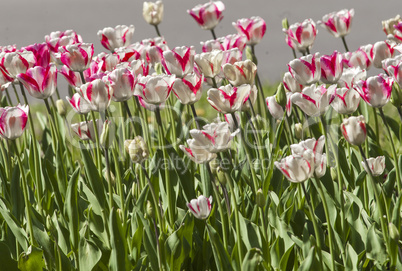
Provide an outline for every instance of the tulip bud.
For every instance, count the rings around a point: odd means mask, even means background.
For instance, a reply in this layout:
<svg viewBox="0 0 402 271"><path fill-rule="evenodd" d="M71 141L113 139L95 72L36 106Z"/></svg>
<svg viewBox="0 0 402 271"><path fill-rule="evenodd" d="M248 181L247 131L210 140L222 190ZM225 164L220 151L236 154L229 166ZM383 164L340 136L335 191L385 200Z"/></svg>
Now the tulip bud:
<svg viewBox="0 0 402 271"><path fill-rule="evenodd" d="M131 194L133 198L135 198L136 190L136 182L133 182L132 185L131 190Z"/></svg>
<svg viewBox="0 0 402 271"><path fill-rule="evenodd" d="M275 94L275 99L278 104L284 108L286 107L287 102L287 98L285 88L283 83L280 83L277 89L276 96Z"/></svg>
<svg viewBox="0 0 402 271"><path fill-rule="evenodd" d="M163 65L160 63L156 63L155 66L155 71L157 75L163 74Z"/></svg>
<svg viewBox="0 0 402 271"><path fill-rule="evenodd" d="M289 29L289 23L287 18L284 18L282 21L282 28L285 29Z"/></svg>
<svg viewBox="0 0 402 271"><path fill-rule="evenodd" d="M149 157L149 153L148 148L144 140L141 136L137 136L132 140L126 140L124 144L125 146L126 151L128 152L133 163L141 163Z"/></svg>
<svg viewBox="0 0 402 271"><path fill-rule="evenodd" d="M337 180L337 176L338 178L337 172L335 168L331 167L330 170L331 177L334 182L338 181Z"/></svg>
<svg viewBox="0 0 402 271"><path fill-rule="evenodd" d="M181 118L182 118L182 122L185 124L191 124L193 119L192 115L187 112L183 112Z"/></svg>
<svg viewBox="0 0 402 271"><path fill-rule="evenodd" d="M154 216L154 212L153 207L150 201L148 199L146 206L146 212L147 216L149 216L151 218L155 217Z"/></svg>
<svg viewBox="0 0 402 271"><path fill-rule="evenodd" d="M210 160L209 165L211 169L211 172L215 175L217 174L217 170L218 170L220 164L218 160L216 159L215 159L211 161Z"/></svg>
<svg viewBox="0 0 402 271"><path fill-rule="evenodd" d="M402 99L402 93L398 83L396 82L394 82L392 86L392 88L390 100L393 105L398 108L400 105L401 107Z"/></svg>
<svg viewBox="0 0 402 271"><path fill-rule="evenodd" d="M63 117L66 115L67 111L65 104L63 100L57 100L56 102L56 106L58 114Z"/></svg>
<svg viewBox="0 0 402 271"><path fill-rule="evenodd" d="M266 199L261 188L259 189L258 190L256 194L256 203L258 207L263 208L264 208L264 207L266 203Z"/></svg>
<svg viewBox="0 0 402 271"><path fill-rule="evenodd" d="M225 174L223 169L219 166L218 168L217 166L216 172L216 176L218 180L222 185L226 185L227 181Z"/></svg>
<svg viewBox="0 0 402 271"><path fill-rule="evenodd" d="M120 220L123 221L123 213L121 209L119 207L116 211L117 215L118 215Z"/></svg>
<svg viewBox="0 0 402 271"><path fill-rule="evenodd" d="M163 18L164 8L162 1L158 1L154 3L152 2L144 2L143 5L143 14L144 20L148 23L152 25L157 25L161 22Z"/></svg>
<svg viewBox="0 0 402 271"><path fill-rule="evenodd" d="M258 63L257 59L253 53L251 47L249 46L247 46L245 50L246 52L246 58L250 60L254 63L256 64L254 65L258 65Z"/></svg>
<svg viewBox="0 0 402 271"><path fill-rule="evenodd" d="M46 227L51 233L55 228L53 222L50 216L48 215L47 214L46 221Z"/></svg>
<svg viewBox="0 0 402 271"><path fill-rule="evenodd" d="M302 139L303 137L303 125L300 123L296 123L294 128L295 136L298 139Z"/></svg>
<svg viewBox="0 0 402 271"><path fill-rule="evenodd" d="M389 230L390 238L394 240L396 242L398 242L400 237L400 235L399 231L395 225L391 222L389 224Z"/></svg>
<svg viewBox="0 0 402 271"><path fill-rule="evenodd" d="M110 123L109 121L105 121L104 125L103 123L103 128L100 137L100 143L105 149L109 148L111 141L110 143L109 134L109 127Z"/></svg>
<svg viewBox="0 0 402 271"><path fill-rule="evenodd" d="M256 158L253 162L253 166L256 173L258 174L260 173L261 165L262 167L261 160L257 158L257 160Z"/></svg>

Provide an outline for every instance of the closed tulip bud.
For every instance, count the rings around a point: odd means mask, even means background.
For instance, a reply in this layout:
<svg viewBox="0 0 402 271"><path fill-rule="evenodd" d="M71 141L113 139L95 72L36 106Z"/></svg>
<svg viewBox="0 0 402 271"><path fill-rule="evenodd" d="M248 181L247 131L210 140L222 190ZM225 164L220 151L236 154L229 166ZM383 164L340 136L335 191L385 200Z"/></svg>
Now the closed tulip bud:
<svg viewBox="0 0 402 271"><path fill-rule="evenodd" d="M375 158L369 158L367 159L367 163L369 167L369 170L367 167L365 162L363 160L361 163L366 172L370 173L368 172L370 171L373 176L379 176L384 172L385 168L385 157L383 156L379 156Z"/></svg>
<svg viewBox="0 0 402 271"><path fill-rule="evenodd" d="M154 25L158 25L163 19L164 11L164 6L162 2L163 1L156 1L155 3L151 2L144 2L143 5L143 16L145 20L148 24Z"/></svg>
<svg viewBox="0 0 402 271"><path fill-rule="evenodd" d="M126 140L124 143L125 148L128 152L133 163L138 163L140 164L149 157L149 153L148 148L144 140L141 136L137 136L132 140Z"/></svg>
<svg viewBox="0 0 402 271"><path fill-rule="evenodd" d="M157 75L159 75L163 74L163 65L160 63L156 63L155 66L155 68L154 68Z"/></svg>
<svg viewBox="0 0 402 271"><path fill-rule="evenodd" d="M154 210L152 205L150 201L148 200L147 199L146 209L146 213L148 217L153 218L154 216Z"/></svg>
<svg viewBox="0 0 402 271"><path fill-rule="evenodd" d="M218 160L215 159L211 161L210 160L209 165L211 169L211 171L215 176L217 172L217 168L218 169L220 164Z"/></svg>
<svg viewBox="0 0 402 271"><path fill-rule="evenodd" d="M266 199L261 188L259 189L258 190L256 194L256 203L258 207L263 208L264 208L266 203Z"/></svg>
<svg viewBox="0 0 402 271"><path fill-rule="evenodd" d="M219 22L223 19L223 11L225 10L225 6L223 2L219 1L210 1L210 2L203 4L198 5L191 9L192 10L187 10L187 11L196 21L201 28L205 30L209 30L214 29Z"/></svg>
<svg viewBox="0 0 402 271"><path fill-rule="evenodd" d="M277 89L276 96L275 94L275 99L278 104L284 108L286 107L287 101L287 97L284 85L282 84L284 83L280 83Z"/></svg>
<svg viewBox="0 0 402 271"><path fill-rule="evenodd" d="M338 177L337 172L337 170L335 168L331 167L330 170L330 174L333 181L336 182Z"/></svg>
<svg viewBox="0 0 402 271"><path fill-rule="evenodd" d="M247 45L255 45L259 43L264 35L266 31L266 24L264 20L260 17L256 16L254 16L250 18L244 18L240 19L235 22L231 23L237 30L239 34L244 34L247 38Z"/></svg>
<svg viewBox="0 0 402 271"><path fill-rule="evenodd" d="M19 104L15 107L10 107L0 108L0 138L4 138L9 140L13 140L21 136L25 130L28 118L29 108L28 104L22 106Z"/></svg>
<svg viewBox="0 0 402 271"><path fill-rule="evenodd" d="M210 214L212 207L212 195L208 198L204 197L206 196L201 195L196 199L192 199L187 205L189 209L194 216L199 219L203 219L203 220L207 219Z"/></svg>
<svg viewBox="0 0 402 271"><path fill-rule="evenodd" d="M56 106L58 114L63 117L66 115L67 111L66 106L63 100L62 101L61 99L56 101Z"/></svg>
<svg viewBox="0 0 402 271"><path fill-rule="evenodd" d="M110 145L111 144L109 135L110 123L111 122L107 121L103 124L103 128L100 137L100 143L104 148L108 148Z"/></svg>
<svg viewBox="0 0 402 271"><path fill-rule="evenodd" d="M282 21L282 28L284 29L288 29L289 27L289 23L287 18L284 18Z"/></svg>
<svg viewBox="0 0 402 271"><path fill-rule="evenodd" d="M397 107L401 106L402 102L402 92L400 88L398 83L394 82L392 86L391 97L390 96L390 101L393 105Z"/></svg>
<svg viewBox="0 0 402 271"><path fill-rule="evenodd" d="M342 133L347 141L353 145L355 145L359 146L365 141L367 134L366 126L364 116L361 115L356 117L354 116L347 118L343 119L343 123L341 125L341 129Z"/></svg>
<svg viewBox="0 0 402 271"><path fill-rule="evenodd" d="M185 124L191 124L193 121L193 116L187 112L183 112L181 116L182 122Z"/></svg>
<svg viewBox="0 0 402 271"><path fill-rule="evenodd" d="M52 220L50 216L48 215L47 214L46 221L46 228L51 232L53 232L54 228L54 225Z"/></svg>
<svg viewBox="0 0 402 271"><path fill-rule="evenodd" d="M296 123L295 126L294 130L295 132L295 137L298 139L302 139L303 137L303 125L300 123Z"/></svg>
<svg viewBox="0 0 402 271"><path fill-rule="evenodd" d="M398 242L400 237L400 233L398 232L400 232L396 226L391 222L389 224L389 230L390 238L394 240L396 242Z"/></svg>
<svg viewBox="0 0 402 271"><path fill-rule="evenodd" d="M335 37L344 37L350 32L351 24L354 14L354 9L349 10L345 9L342 10L337 12L333 12L324 16L323 15L322 21L318 21L318 24L325 28Z"/></svg>
<svg viewBox="0 0 402 271"><path fill-rule="evenodd" d="M101 40L101 44L107 49L113 52L116 49L122 47L127 47L131 42L131 40L135 30L135 27L132 25L128 26L124 25L117 25L117 26L113 28L111 27L107 27L102 30L99 30L97 34L100 40Z"/></svg>
<svg viewBox="0 0 402 271"><path fill-rule="evenodd" d="M216 172L216 176L220 184L225 185L226 185L227 181L225 173L223 169L219 166L218 168L217 166Z"/></svg>

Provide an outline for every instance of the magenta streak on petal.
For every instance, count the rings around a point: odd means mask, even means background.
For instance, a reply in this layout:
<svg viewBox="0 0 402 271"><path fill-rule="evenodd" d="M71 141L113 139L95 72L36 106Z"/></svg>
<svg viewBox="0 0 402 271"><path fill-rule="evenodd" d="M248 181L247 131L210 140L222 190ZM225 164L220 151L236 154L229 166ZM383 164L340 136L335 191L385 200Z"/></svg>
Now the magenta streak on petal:
<svg viewBox="0 0 402 271"><path fill-rule="evenodd" d="M379 78L379 79L383 93L387 99L390 97L392 90L392 84L389 83L393 83L389 80L390 79L386 80L382 77Z"/></svg>
<svg viewBox="0 0 402 271"><path fill-rule="evenodd" d="M215 144L215 140L216 136L213 136L203 131L202 132L202 133L205 137L211 141L214 146Z"/></svg>
<svg viewBox="0 0 402 271"><path fill-rule="evenodd" d="M347 94L349 91L349 90L345 92L343 96L342 96L338 94L334 94L340 99L341 99L345 106L347 106L347 104L345 98Z"/></svg>
<svg viewBox="0 0 402 271"><path fill-rule="evenodd" d="M214 4L216 14L215 12L216 16L216 18L220 18L222 12L219 10L216 4Z"/></svg>
<svg viewBox="0 0 402 271"><path fill-rule="evenodd" d="M195 157L193 153L193 150L189 148L183 148L187 151L185 152L189 152L187 153L189 154L193 157Z"/></svg>
<svg viewBox="0 0 402 271"><path fill-rule="evenodd" d="M315 58L315 56L313 55L311 63L310 63L307 61L300 59L300 61L312 72L313 78L316 71Z"/></svg>
<svg viewBox="0 0 402 271"><path fill-rule="evenodd" d="M199 12L199 15L198 15L192 10L190 10L190 15L196 20L199 25L204 25L204 21L202 17L203 10L202 8Z"/></svg>
<svg viewBox="0 0 402 271"><path fill-rule="evenodd" d="M303 98L304 99L312 103L316 106L317 106L316 103L316 101L309 96L305 94L301 93L303 94L301 94Z"/></svg>
<svg viewBox="0 0 402 271"><path fill-rule="evenodd" d="M104 47L110 50L110 46L109 39L103 34L102 33L102 38L101 43Z"/></svg>
<svg viewBox="0 0 402 271"><path fill-rule="evenodd" d="M84 60L84 65L87 65L88 61L88 55L87 53L83 48L79 47L79 50Z"/></svg>
<svg viewBox="0 0 402 271"><path fill-rule="evenodd" d="M182 79L182 82L195 94L197 94L198 90L199 91L201 83L201 81L200 79L194 87L191 83L191 82L188 81L184 79Z"/></svg>
<svg viewBox="0 0 402 271"><path fill-rule="evenodd" d="M238 25L239 28L244 35L246 35L248 41L249 39L250 41L250 35L248 31L248 29L251 24L250 23L247 27L247 29L244 29L242 25Z"/></svg>
<svg viewBox="0 0 402 271"><path fill-rule="evenodd" d="M87 88L86 91L85 96L86 94L86 98L91 102L92 102L92 91L93 85L94 84L90 83Z"/></svg>
<svg viewBox="0 0 402 271"><path fill-rule="evenodd" d="M206 201L207 199L208 209L211 210L211 203L207 197Z"/></svg>
<svg viewBox="0 0 402 271"><path fill-rule="evenodd" d="M41 91L42 93L45 89L47 84L49 84L49 82L52 78L51 79L50 69L51 66L49 65L43 73L43 69L41 69L41 76L43 77L42 82Z"/></svg>
<svg viewBox="0 0 402 271"><path fill-rule="evenodd" d="M29 88L36 92L40 92L40 89L36 81L31 77L26 74L19 74L18 77L20 79L24 82L21 82L28 88Z"/></svg>
<svg viewBox="0 0 402 271"><path fill-rule="evenodd" d="M123 42L125 45L126 41L126 36L129 31L129 29L127 29L124 33L122 37Z"/></svg>
<svg viewBox="0 0 402 271"><path fill-rule="evenodd" d="M200 212L199 202L197 200L197 208L199 214Z"/></svg>
<svg viewBox="0 0 402 271"><path fill-rule="evenodd" d="M363 81L362 86L361 84L361 88L355 88L356 90L360 95L365 102L370 103L370 96L368 91L367 82L368 81Z"/></svg>
<svg viewBox="0 0 402 271"><path fill-rule="evenodd" d="M367 134L366 127L365 123L361 121L359 123L360 127L363 131L365 135Z"/></svg>
<svg viewBox="0 0 402 271"><path fill-rule="evenodd" d="M309 169L308 172L311 172L311 166L309 162L310 161L305 160L307 164Z"/></svg>
<svg viewBox="0 0 402 271"><path fill-rule="evenodd" d="M66 53L62 53L61 56L60 61L70 69L71 67L71 54L68 52L64 52Z"/></svg>
<svg viewBox="0 0 402 271"><path fill-rule="evenodd" d="M342 133L346 140L349 141L349 138L347 134L347 131L344 124L341 124L341 127Z"/></svg>
<svg viewBox="0 0 402 271"><path fill-rule="evenodd" d="M301 38L303 31L303 29L302 25L299 25L296 30L296 37L299 44L301 44Z"/></svg>
<svg viewBox="0 0 402 271"><path fill-rule="evenodd" d="M185 53L183 57L181 57L178 53L173 50L172 52L173 52L177 60L181 66L183 73L185 69L188 62L189 62L190 56L190 48L188 48Z"/></svg>
<svg viewBox="0 0 402 271"><path fill-rule="evenodd" d="M219 112L221 112L223 111L212 104L210 102L210 104L213 108ZM206 99L210 101L211 100L209 97Z"/></svg>
<svg viewBox="0 0 402 271"><path fill-rule="evenodd" d="M20 108L18 108L22 113L20 117L21 119L21 126L22 130L24 130L27 122L28 117L26 113Z"/></svg>
<svg viewBox="0 0 402 271"><path fill-rule="evenodd" d="M343 20L346 26L347 31L350 27L350 24L351 20L350 15L346 17L342 17L341 20Z"/></svg>
<svg viewBox="0 0 402 271"><path fill-rule="evenodd" d="M394 48L387 42L384 43L387 45L387 46L390 52L391 56L394 54Z"/></svg>
<svg viewBox="0 0 402 271"><path fill-rule="evenodd" d="M230 95L223 91L224 90L219 89L220 93L223 95L224 99L229 101L230 105L231 108L234 104L236 100L237 96L237 87L234 87L233 90L234 90L233 94Z"/></svg>
<svg viewBox="0 0 402 271"><path fill-rule="evenodd" d="M247 78L245 73L244 72L243 67L240 67L236 65L235 66L240 73L244 78Z"/></svg>
<svg viewBox="0 0 402 271"><path fill-rule="evenodd" d="M187 205L190 210L195 214L197 214L197 213L194 209L191 204L188 203Z"/></svg>
<svg viewBox="0 0 402 271"><path fill-rule="evenodd" d="M281 167L280 169L290 180L291 178L291 177L288 171L283 167Z"/></svg>
<svg viewBox="0 0 402 271"><path fill-rule="evenodd" d="M29 64L27 60L25 58L18 54L18 56L22 63L26 68L27 70L29 68Z"/></svg>
<svg viewBox="0 0 402 271"><path fill-rule="evenodd" d="M335 26L333 17L331 17L331 19L330 17L326 23L325 21L325 25L329 28L334 32L337 33L337 30Z"/></svg>

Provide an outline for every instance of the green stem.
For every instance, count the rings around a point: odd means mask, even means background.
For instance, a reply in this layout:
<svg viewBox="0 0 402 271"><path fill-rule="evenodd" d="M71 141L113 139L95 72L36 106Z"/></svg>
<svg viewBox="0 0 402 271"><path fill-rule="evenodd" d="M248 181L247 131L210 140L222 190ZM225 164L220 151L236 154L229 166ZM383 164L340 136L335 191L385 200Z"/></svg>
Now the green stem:
<svg viewBox="0 0 402 271"><path fill-rule="evenodd" d="M161 36L158 25L154 25L156 32L159 37L161 37Z"/></svg>
<svg viewBox="0 0 402 271"><path fill-rule="evenodd" d="M195 124L196 124L196 127L199 131L200 129L200 125L199 123L197 114L193 103L192 105L191 103L190 107L192 111Z"/></svg>
<svg viewBox="0 0 402 271"><path fill-rule="evenodd" d="M13 88L15 94L18 104L22 103L20 101L20 99L18 93L14 84L11 84ZM26 100L25 103L27 104Z"/></svg>
<svg viewBox="0 0 402 271"><path fill-rule="evenodd" d="M109 156L108 149L106 148L104 148L104 152L106 167L107 180L108 184L109 196L109 210L111 211L114 205L113 196L113 188L111 176L110 171Z"/></svg>
<svg viewBox="0 0 402 271"><path fill-rule="evenodd" d="M20 171L20 174L22 178L22 184L24 200L26 211L27 221L30 240L30 244L34 246L36 245L36 243L34 239L33 229L31 215L31 208L32 204L29 200L28 191L28 186L25 174L18 151L17 146L14 140L12 142L19 167Z"/></svg>
<svg viewBox="0 0 402 271"><path fill-rule="evenodd" d="M99 176L102 177L102 167L101 152L100 141L99 137L99 133L97 125L95 116L94 111L91 110L90 112L93 123L92 122L94 129L95 137L96 147L97 165Z"/></svg>
<svg viewBox="0 0 402 271"><path fill-rule="evenodd" d="M379 108L379 111L382 118L387 131L388 136L391 144L391 148L393 155L394 165L396 173L397 184L398 192L399 194L401 191L401 187L402 187L401 183L400 170L399 172L398 158L392 136L386 118L382 109L383 108Z"/></svg>
<svg viewBox="0 0 402 271"><path fill-rule="evenodd" d="M7 98L9 107L10 106L12 106L12 100L9 94L8 89L6 89L5 91Z"/></svg>
<svg viewBox="0 0 402 271"><path fill-rule="evenodd" d="M3 144L3 140L0 140L0 147L2 155L2 159L4 163L4 167L6 174L6 180L9 180L10 178L10 174L11 168L9 167L8 158L11 153L7 153L5 148ZM4 141L6 141L5 139ZM4 191L3 192L4 194Z"/></svg>
<svg viewBox="0 0 402 271"><path fill-rule="evenodd" d="M377 141L377 145L380 146L380 138L379 129L378 118L376 110L376 108L372 107L374 117L375 131Z"/></svg>
<svg viewBox="0 0 402 271"><path fill-rule="evenodd" d="M346 51L347 52L349 52L349 50L344 36L341 37L341 38Z"/></svg>
<svg viewBox="0 0 402 271"><path fill-rule="evenodd" d="M216 40L217 39L214 29L212 29L210 30L214 40Z"/></svg>

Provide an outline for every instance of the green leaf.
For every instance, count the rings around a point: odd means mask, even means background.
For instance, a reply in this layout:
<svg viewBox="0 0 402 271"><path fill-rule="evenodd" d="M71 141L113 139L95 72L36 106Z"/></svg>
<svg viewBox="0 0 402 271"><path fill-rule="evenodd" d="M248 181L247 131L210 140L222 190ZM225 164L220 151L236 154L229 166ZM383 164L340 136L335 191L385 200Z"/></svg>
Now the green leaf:
<svg viewBox="0 0 402 271"><path fill-rule="evenodd" d="M353 248L349 243L347 243L346 248L346 261L345 266L347 270L355 271L359 270L357 269L358 261L358 256L356 252Z"/></svg>
<svg viewBox="0 0 402 271"><path fill-rule="evenodd" d="M218 234L213 227L208 224L206 224L206 228L207 228L212 245L212 248L215 260L218 270L227 271L232 270L232 267L229 258L229 256L225 248L222 243L222 241Z"/></svg>
<svg viewBox="0 0 402 271"><path fill-rule="evenodd" d="M240 270L248 271L261 270L265 270L265 268L263 266L264 259L263 258L262 252L260 249L256 248L253 248L249 250L245 256L242 265L242 269Z"/></svg>
<svg viewBox="0 0 402 271"><path fill-rule="evenodd" d="M101 251L93 242L89 240L81 239L80 244L79 254L80 264L80 269L83 270L91 271L97 264L100 260L102 256L102 252Z"/></svg>
<svg viewBox="0 0 402 271"><path fill-rule="evenodd" d="M117 270L115 271L124 270L130 270L131 266L128 259L128 250L127 243L125 239L125 234L123 228L122 221L121 221L118 213L117 213L115 208L112 208L110 214L109 225L111 241L111 245L110 266L110 270Z"/></svg>
<svg viewBox="0 0 402 271"><path fill-rule="evenodd" d="M11 252L9 248L6 243L2 242L0 242L0 246L1 264L1 270L14 271L18 271L18 263L11 258Z"/></svg>
<svg viewBox="0 0 402 271"><path fill-rule="evenodd" d="M261 249L262 247L262 242L258 226L246 219L239 213L239 217L240 227L241 238L249 251L253 248L257 248Z"/></svg>
<svg viewBox="0 0 402 271"><path fill-rule="evenodd" d="M30 246L27 251L25 254L25 252L20 255L18 262L18 268L22 271L42 271L42 268L46 267L43 258L43 251L40 249L36 247Z"/></svg>
<svg viewBox="0 0 402 271"><path fill-rule="evenodd" d="M384 242L383 237L379 235L381 233L377 233L375 229L375 224L372 224L368 231L367 235L366 244L366 252L367 258L372 260L382 265L386 262L388 256L386 250L386 248Z"/></svg>
<svg viewBox="0 0 402 271"><path fill-rule="evenodd" d="M68 184L66 195L65 208L68 220L71 242L73 249L76 250L78 249L79 235L79 225L78 202L78 198L77 191L78 179L80 168L78 167L73 174Z"/></svg>

